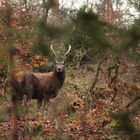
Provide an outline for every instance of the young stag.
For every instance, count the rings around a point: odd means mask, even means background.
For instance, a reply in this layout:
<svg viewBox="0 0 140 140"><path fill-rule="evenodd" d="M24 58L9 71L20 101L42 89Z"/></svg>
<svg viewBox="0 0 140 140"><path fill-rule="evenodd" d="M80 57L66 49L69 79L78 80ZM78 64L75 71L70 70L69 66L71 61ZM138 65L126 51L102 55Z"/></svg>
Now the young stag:
<svg viewBox="0 0 140 140"><path fill-rule="evenodd" d="M51 49L55 57L54 71L53 72L43 73L37 73L25 71L21 71L11 76L11 80L10 81L13 91L12 97L12 101L15 103L17 103L17 101L22 101L24 95L26 95L27 102L32 99L36 99L37 101L37 108L40 109L43 99L44 101L44 108L47 109L48 107L48 103L50 98L55 98L58 94L59 89L62 87L65 79L65 74L64 63L66 56L70 51L71 50L71 46L69 44L69 48L68 50L62 58L63 59L58 59L58 58L54 50L52 45L51 44Z"/></svg>

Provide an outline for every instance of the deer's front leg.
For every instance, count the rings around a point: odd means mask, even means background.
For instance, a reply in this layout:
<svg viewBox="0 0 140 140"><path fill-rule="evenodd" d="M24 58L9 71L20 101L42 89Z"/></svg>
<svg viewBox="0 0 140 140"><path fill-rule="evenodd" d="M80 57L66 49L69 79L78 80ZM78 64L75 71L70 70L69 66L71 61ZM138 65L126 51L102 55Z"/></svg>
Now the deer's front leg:
<svg viewBox="0 0 140 140"><path fill-rule="evenodd" d="M44 96L44 108L47 112L48 108L49 99L45 94Z"/></svg>
<svg viewBox="0 0 140 140"><path fill-rule="evenodd" d="M42 103L42 99L38 99L37 102L37 108L38 112L41 107Z"/></svg>

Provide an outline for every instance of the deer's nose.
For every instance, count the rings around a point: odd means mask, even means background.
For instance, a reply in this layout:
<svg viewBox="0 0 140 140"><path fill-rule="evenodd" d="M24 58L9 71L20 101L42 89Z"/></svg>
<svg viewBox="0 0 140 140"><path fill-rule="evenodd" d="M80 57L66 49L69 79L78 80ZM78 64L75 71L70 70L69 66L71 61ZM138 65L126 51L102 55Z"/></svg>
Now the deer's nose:
<svg viewBox="0 0 140 140"><path fill-rule="evenodd" d="M59 67L57 67L56 70L58 72L62 72L63 70L63 68Z"/></svg>
<svg viewBox="0 0 140 140"><path fill-rule="evenodd" d="M63 70L60 68L58 68L58 72L61 72Z"/></svg>

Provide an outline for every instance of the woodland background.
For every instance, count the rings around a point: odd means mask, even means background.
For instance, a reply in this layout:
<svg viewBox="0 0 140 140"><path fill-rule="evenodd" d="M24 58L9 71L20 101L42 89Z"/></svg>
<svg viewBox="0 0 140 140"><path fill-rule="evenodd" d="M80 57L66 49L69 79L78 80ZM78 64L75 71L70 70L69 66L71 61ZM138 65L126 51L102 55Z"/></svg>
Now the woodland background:
<svg viewBox="0 0 140 140"><path fill-rule="evenodd" d="M11 108L9 87L6 81L9 75L9 69L8 50L11 48L18 48L19 54L15 58L14 68L18 71L25 69L30 71L39 72L45 72L52 71L52 59L50 51L50 45L53 44L58 55L63 55L69 44L73 47L67 58L66 63L66 81L58 96L50 101L49 108L47 115L43 115L43 109L38 113L35 112L35 104L34 100L30 105L29 110L31 116L30 120L27 116L27 108L22 104L19 110L21 118L18 123L18 139L21 140L58 140L128 140L140 140L140 117L139 113L140 109L140 28L140 0L114 0L86 1L79 7L75 9L76 0L70 1L71 7L66 7L66 1L52 0L1 0L0 3L0 139L10 139L10 131L12 128L12 121L10 118L10 106Z"/></svg>

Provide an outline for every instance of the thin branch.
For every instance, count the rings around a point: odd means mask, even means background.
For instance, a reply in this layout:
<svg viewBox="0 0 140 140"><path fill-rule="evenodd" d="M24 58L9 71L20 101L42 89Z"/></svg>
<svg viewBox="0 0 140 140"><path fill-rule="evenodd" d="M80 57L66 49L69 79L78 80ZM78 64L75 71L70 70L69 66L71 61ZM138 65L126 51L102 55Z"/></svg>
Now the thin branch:
<svg viewBox="0 0 140 140"><path fill-rule="evenodd" d="M89 91L93 93L93 89L94 89L98 81L99 73L100 72L102 63L108 58L104 57L99 63L97 68L97 72L96 73L95 78Z"/></svg>
<svg viewBox="0 0 140 140"><path fill-rule="evenodd" d="M117 92L117 81L119 72L120 62L119 58L118 58L116 63L112 66L108 68L108 77L110 77L112 78L111 79L108 85L108 86L111 90L112 88L114 92L114 94L112 98L113 101L115 97ZM113 76L111 77L111 73L112 73L113 70L115 70L115 72L114 76Z"/></svg>

